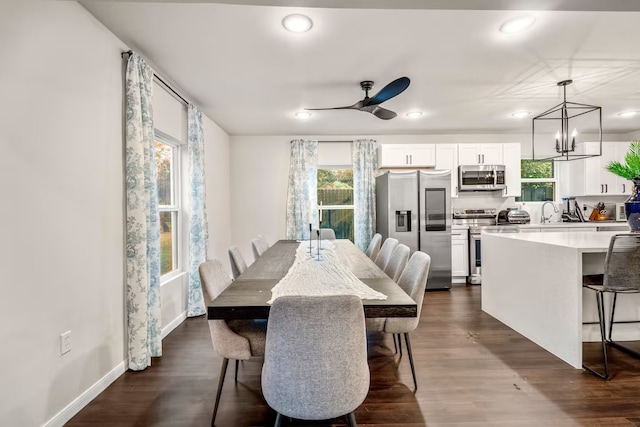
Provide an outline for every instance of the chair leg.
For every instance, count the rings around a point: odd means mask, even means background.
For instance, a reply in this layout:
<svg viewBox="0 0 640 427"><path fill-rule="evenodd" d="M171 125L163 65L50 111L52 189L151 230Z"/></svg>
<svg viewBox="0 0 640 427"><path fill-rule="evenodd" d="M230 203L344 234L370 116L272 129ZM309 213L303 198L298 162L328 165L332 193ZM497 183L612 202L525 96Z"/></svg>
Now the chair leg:
<svg viewBox="0 0 640 427"><path fill-rule="evenodd" d="M215 422L221 394L229 360L230 359L224 358L223 360L218 386L215 402L214 409L211 422L211 426L213 427Z"/></svg>
<svg viewBox="0 0 640 427"><path fill-rule="evenodd" d="M239 361L237 358L235 361L235 375L234 379L237 384L238 372L239 365Z"/></svg>
<svg viewBox="0 0 640 427"><path fill-rule="evenodd" d="M606 336L604 320L605 316L604 311L604 303L603 292L596 291L596 298L599 320L601 336L602 344L602 350L604 365L604 374L598 372L583 363L583 368L593 374L602 379L606 380L609 378L608 361L606 343L607 343Z"/></svg>
<svg viewBox="0 0 640 427"><path fill-rule="evenodd" d="M401 335L399 334L394 334L397 335L397 339L398 343L399 351L400 356L402 356L403 352L402 351L402 344Z"/></svg>
<svg viewBox="0 0 640 427"><path fill-rule="evenodd" d="M355 412L350 412L352 413L347 414L346 419L347 417L347 422L348 426L353 427L357 427L357 425L355 417Z"/></svg>
<svg viewBox="0 0 640 427"><path fill-rule="evenodd" d="M404 334L405 338L406 346L411 368L414 384L414 391L417 390L417 383L414 364L409 337L409 333Z"/></svg>
<svg viewBox="0 0 640 427"><path fill-rule="evenodd" d="M282 415L279 413L277 413L274 425L274 427L280 427L282 423Z"/></svg>
<svg viewBox="0 0 640 427"><path fill-rule="evenodd" d="M618 349L626 353L636 357L640 357L640 353L636 351L613 340L612 334L613 328L614 323L623 323L627 324L632 323L639 323L640 321L636 320L624 321L615 322L614 318L616 306L617 298L617 293L614 293L611 313L609 325L609 332L608 343Z"/></svg>
<svg viewBox="0 0 640 427"><path fill-rule="evenodd" d="M394 354L396 354L398 353L398 349L396 339L396 334L392 334L394 346Z"/></svg>

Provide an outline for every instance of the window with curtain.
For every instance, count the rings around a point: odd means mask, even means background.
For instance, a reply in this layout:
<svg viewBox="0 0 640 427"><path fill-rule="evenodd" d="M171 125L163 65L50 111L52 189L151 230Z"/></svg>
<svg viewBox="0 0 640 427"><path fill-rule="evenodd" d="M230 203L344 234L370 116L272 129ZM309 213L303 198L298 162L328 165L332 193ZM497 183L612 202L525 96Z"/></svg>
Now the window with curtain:
<svg viewBox="0 0 640 427"><path fill-rule="evenodd" d="M154 142L157 173L157 185L160 228L160 257L161 277L164 278L181 269L180 261L181 257L180 242L181 203L180 190L180 173L179 168L180 160L180 147L176 141L172 141L169 137L156 133Z"/></svg>

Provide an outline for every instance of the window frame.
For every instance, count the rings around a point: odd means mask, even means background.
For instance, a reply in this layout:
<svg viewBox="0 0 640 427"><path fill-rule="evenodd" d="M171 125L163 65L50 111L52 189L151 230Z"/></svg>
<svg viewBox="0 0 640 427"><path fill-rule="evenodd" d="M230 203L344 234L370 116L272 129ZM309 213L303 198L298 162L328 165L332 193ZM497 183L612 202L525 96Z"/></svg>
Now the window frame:
<svg viewBox="0 0 640 427"><path fill-rule="evenodd" d="M522 177L522 172L523 168L521 168L521 194L524 194L524 189L523 191L522 185L528 183L553 183L553 199L549 202L557 203L559 196L559 188L558 173L559 171L557 166L553 160L547 160L553 163L552 164L553 178L526 178ZM535 201L517 200L518 203L529 203L542 204L548 201ZM522 157L520 161L526 160L531 161L535 161L530 157Z"/></svg>
<svg viewBox="0 0 640 427"><path fill-rule="evenodd" d="M347 205L323 205L318 199L317 209L318 207L318 221L320 221L320 212L324 216L324 211L333 210L352 210L355 215L355 204ZM353 172L353 165L352 164L348 165L317 165L316 178L320 170L342 170L349 169ZM318 187L316 181L316 196L317 198ZM354 234L355 232L355 222L351 225L354 227ZM352 188L353 191L356 190ZM352 200L354 199L352 196Z"/></svg>
<svg viewBox="0 0 640 427"><path fill-rule="evenodd" d="M172 245L173 269L163 274L161 271L160 281L162 285L172 280L183 273L182 250L182 242L183 238L182 225L183 218L182 211L182 185L181 166L182 148L183 144L178 140L163 132L154 128L154 140L172 147L172 155L170 167L171 181L171 195L172 200L170 205L161 205L158 197L158 213L169 212L175 216L172 232Z"/></svg>

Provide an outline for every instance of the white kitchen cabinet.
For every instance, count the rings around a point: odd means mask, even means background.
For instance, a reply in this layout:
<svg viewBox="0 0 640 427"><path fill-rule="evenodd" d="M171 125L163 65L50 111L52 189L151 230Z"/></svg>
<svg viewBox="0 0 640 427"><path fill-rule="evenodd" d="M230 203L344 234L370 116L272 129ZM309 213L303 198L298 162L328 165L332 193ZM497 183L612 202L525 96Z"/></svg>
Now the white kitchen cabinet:
<svg viewBox="0 0 640 427"><path fill-rule="evenodd" d="M570 170L571 183L570 188L571 194L577 196L630 195L632 183L606 170L606 165L612 161L617 161L624 162L624 158L631 142L602 142L602 155L581 160L573 161ZM586 142L578 147L579 152L586 154L597 154L599 151L599 142Z"/></svg>
<svg viewBox="0 0 640 427"><path fill-rule="evenodd" d="M503 144L459 144L458 149L458 165L469 165L484 164L489 165L500 164L504 164L503 155Z"/></svg>
<svg viewBox="0 0 640 427"><path fill-rule="evenodd" d="M381 144L378 150L378 162L379 168L408 168L435 167L436 159L434 144Z"/></svg>
<svg viewBox="0 0 640 427"><path fill-rule="evenodd" d="M503 197L521 197L521 145L518 143L507 143L502 144L503 156L503 160L505 167L506 188L503 192Z"/></svg>
<svg viewBox="0 0 640 427"><path fill-rule="evenodd" d="M468 230L452 230L452 271L451 273L452 277L465 277L469 275L469 260L468 235Z"/></svg>
<svg viewBox="0 0 640 427"><path fill-rule="evenodd" d="M435 169L447 169L451 170L451 197L455 198L458 197L458 144L435 144L435 155L436 159Z"/></svg>

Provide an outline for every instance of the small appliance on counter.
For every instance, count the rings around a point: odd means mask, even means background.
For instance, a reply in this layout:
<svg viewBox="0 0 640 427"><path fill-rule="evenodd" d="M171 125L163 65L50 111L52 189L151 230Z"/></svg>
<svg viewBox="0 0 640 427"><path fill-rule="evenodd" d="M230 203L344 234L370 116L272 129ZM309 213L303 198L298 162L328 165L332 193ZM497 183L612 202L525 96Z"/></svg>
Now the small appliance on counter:
<svg viewBox="0 0 640 427"><path fill-rule="evenodd" d="M627 220L625 212L625 203L616 203L615 208L615 220L621 222L626 222Z"/></svg>
<svg viewBox="0 0 640 427"><path fill-rule="evenodd" d="M565 206L563 210L562 217L562 222L584 222L584 219L575 199L575 197L571 197L567 198L562 198Z"/></svg>
<svg viewBox="0 0 640 427"><path fill-rule="evenodd" d="M526 224L530 223L530 216L528 212L524 210L516 208L507 208L509 209L499 211L497 218L498 224Z"/></svg>

